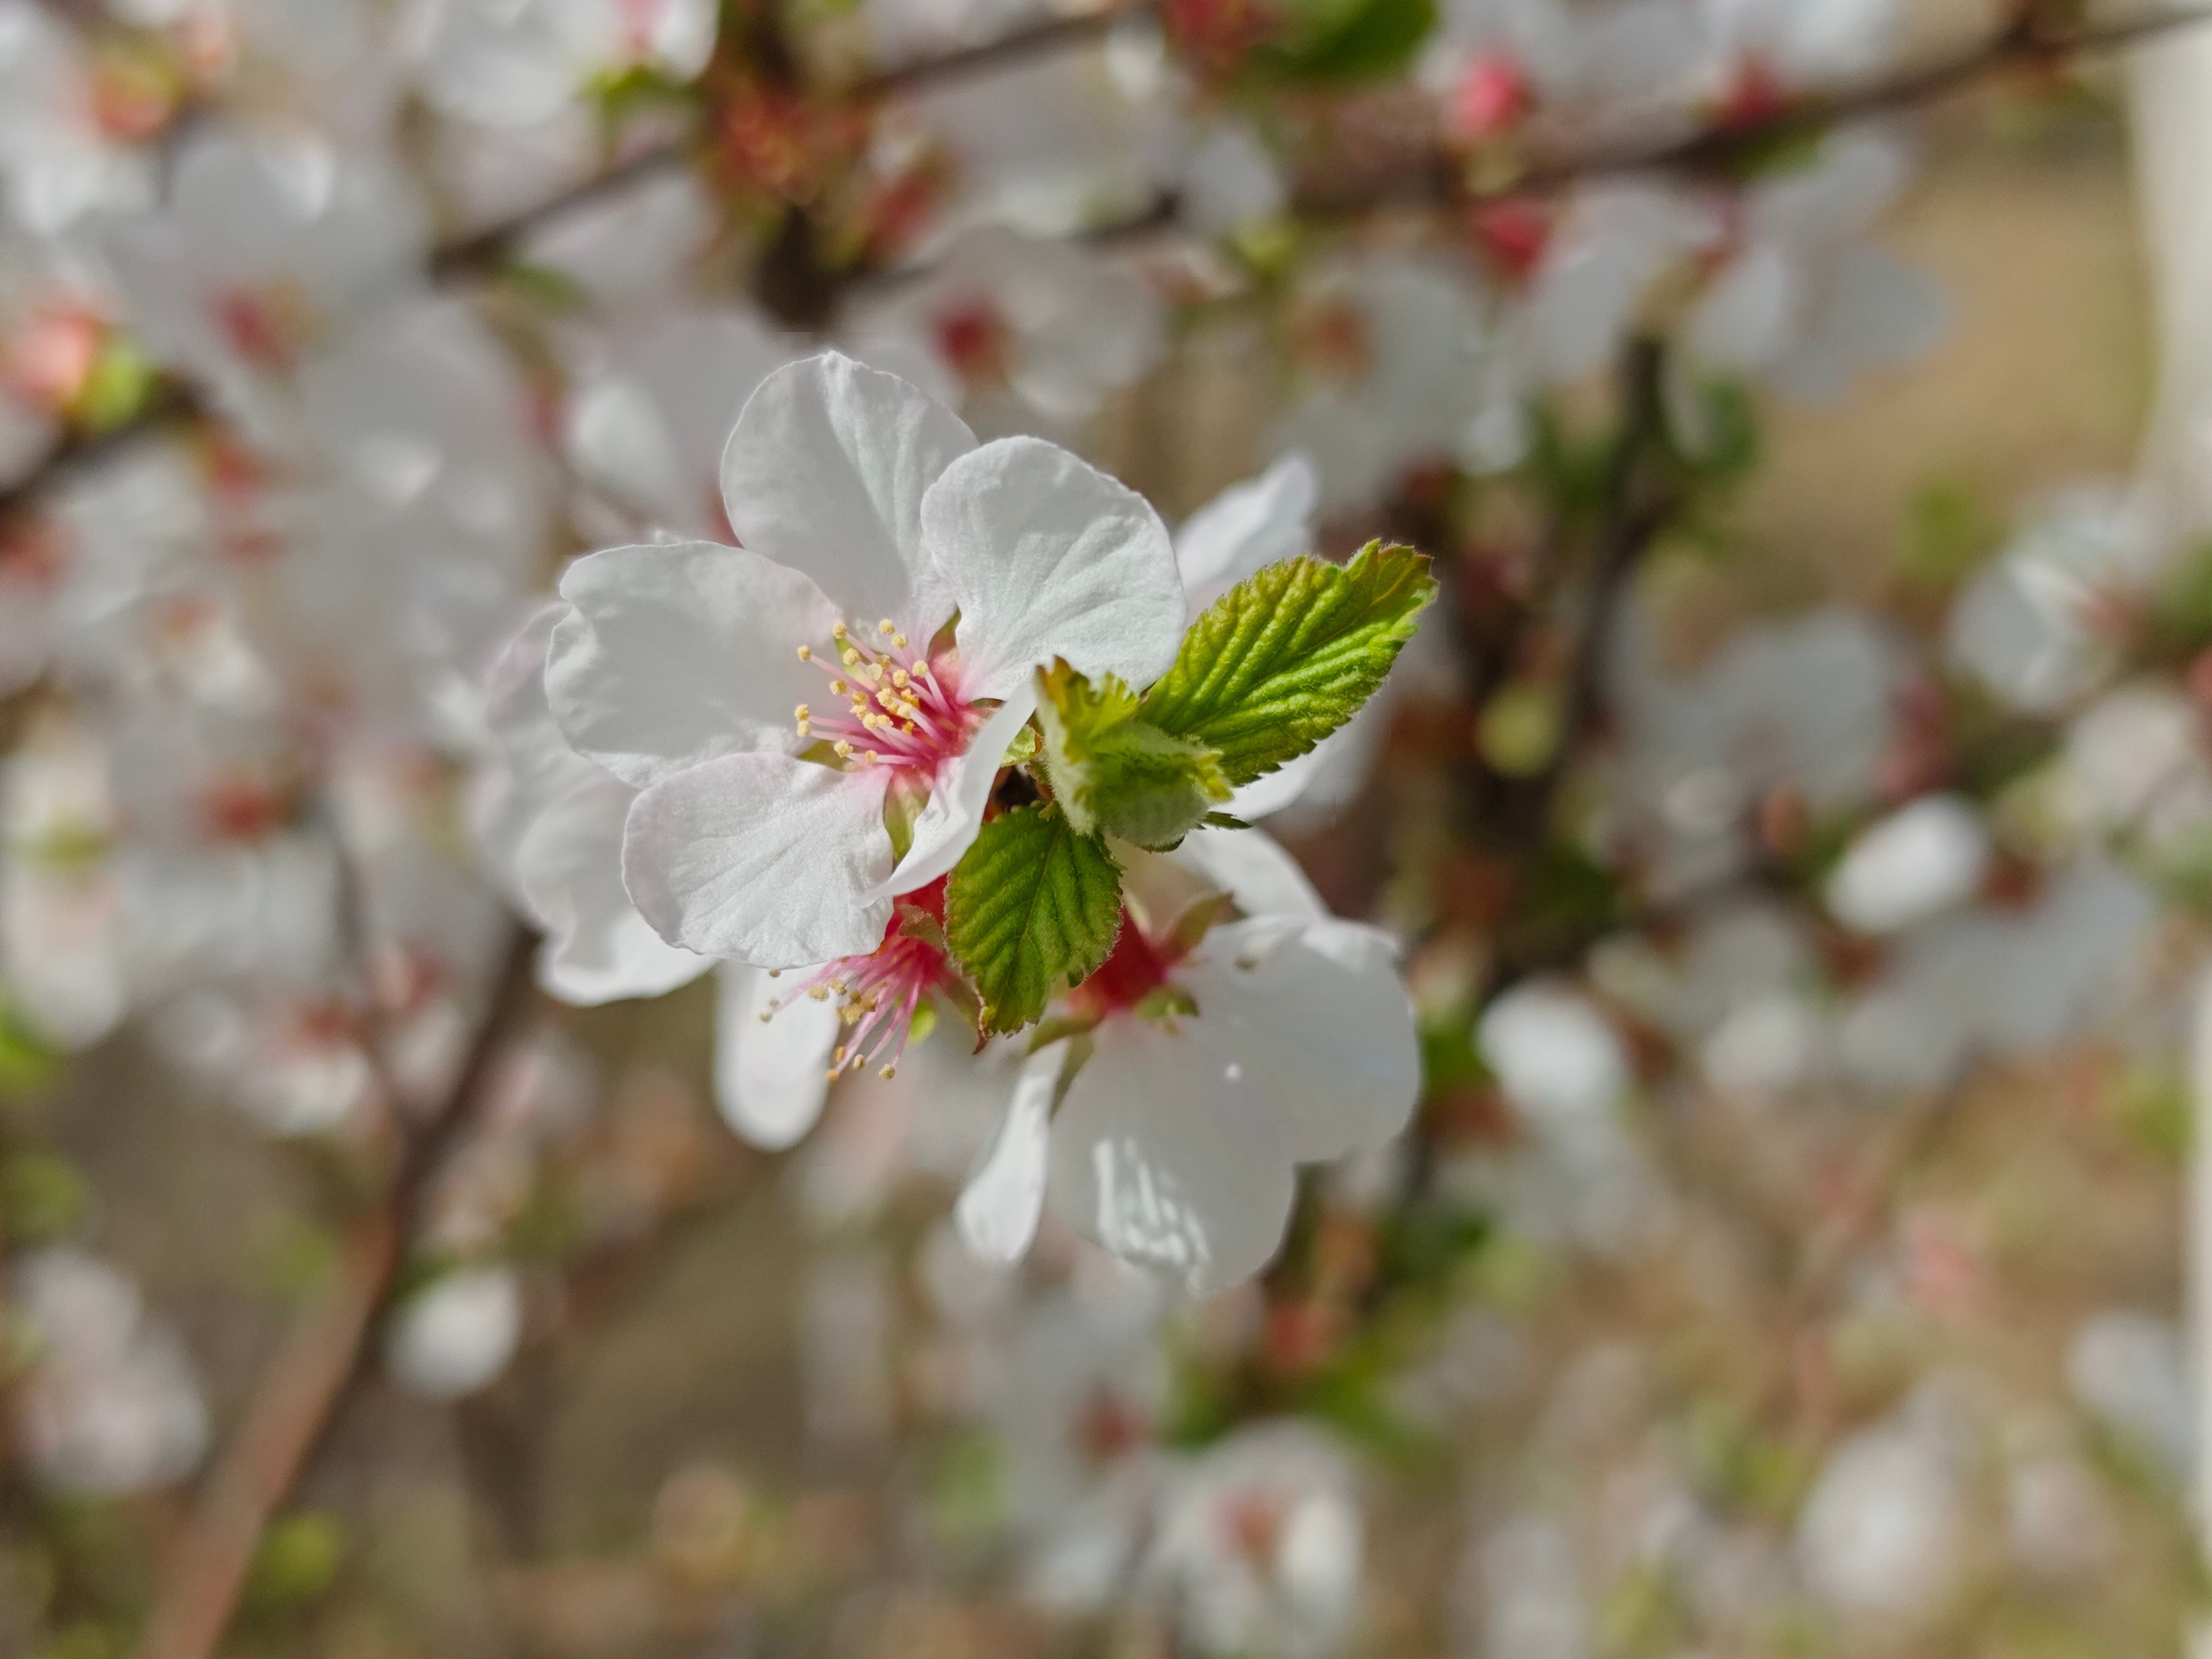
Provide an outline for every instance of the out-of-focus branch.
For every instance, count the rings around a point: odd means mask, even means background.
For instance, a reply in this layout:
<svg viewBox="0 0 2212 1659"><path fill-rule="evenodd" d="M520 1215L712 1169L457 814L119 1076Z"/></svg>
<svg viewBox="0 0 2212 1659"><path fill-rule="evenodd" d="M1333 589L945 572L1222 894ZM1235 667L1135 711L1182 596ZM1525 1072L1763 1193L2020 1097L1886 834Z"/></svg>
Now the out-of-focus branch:
<svg viewBox="0 0 2212 1659"><path fill-rule="evenodd" d="M1479 182L1464 178L1454 157L1439 150L1414 168L1340 191L1316 189L1299 195L1297 210L1314 215L1365 212L1379 206L1481 202L1527 192L1543 193L1587 178L1665 168L1701 169L1717 167L1745 154L1862 118L1920 107L2004 72L2114 52L2187 27L2212 23L2212 4L2161 9L2134 17L2065 32L2042 27L2032 9L2020 11L2005 27L1948 57L1906 72L1790 101L1759 116L1701 124L1669 120L1654 130L1589 141L1586 125L1537 139L1523 167Z"/></svg>
<svg viewBox="0 0 2212 1659"><path fill-rule="evenodd" d="M1056 18L1011 32L992 41L895 66L860 82L854 90L856 96L876 97L920 91L1099 40L1126 20L1151 15L1155 9L1150 0L1125 0L1074 15Z"/></svg>
<svg viewBox="0 0 2212 1659"><path fill-rule="evenodd" d="M61 477L113 453L147 432L162 425L193 417L202 412L202 404L190 389L174 381L164 381L150 394L146 402L128 421L98 434L70 433L60 438L22 478L0 489L0 524L7 520Z"/></svg>
<svg viewBox="0 0 2212 1659"><path fill-rule="evenodd" d="M430 270L434 280L450 281L490 273L513 257L519 246L535 232L572 212L617 196L679 165L686 158L684 145L672 140L642 150L544 200L483 228L441 243L431 254Z"/></svg>
<svg viewBox="0 0 2212 1659"><path fill-rule="evenodd" d="M1753 149L1857 117L1917 106L2004 70L2118 50L2170 32L2212 21L2212 4L2167 9L2069 33L2047 30L2024 10L2004 29L1951 58L1898 77L1798 100L1757 118L1605 140L1593 145L1573 138L1540 147L1521 169L1493 179L1468 180L1452 157L1438 151L1411 168L1347 187L1315 187L1298 191L1293 208L1310 217L1353 215L1394 205L1468 204L1557 189L1582 178L1656 168L1712 167ZM505 220L440 245L430 256L430 272L439 280L462 279L495 270L532 234L571 211L615 196L684 161L686 144L672 141L646 149ZM884 71L855 88L854 96L884 96L939 84L1096 39L1122 19L1150 10L1150 0L1133 0L1076 17L1052 20L993 41ZM197 407L182 393L96 439L64 441L24 478L0 493L0 516L21 506L79 461L117 446L155 422ZM1132 240L1172 226L1180 207L1175 194L1167 191L1128 219L1093 228L1085 239L1101 245Z"/></svg>
<svg viewBox="0 0 2212 1659"><path fill-rule="evenodd" d="M1620 612L1637 568L1678 507L1676 491L1655 476L1651 463L1665 441L1663 397L1664 350L1660 340L1640 335L1627 343L1620 364L1621 428L1607 466L1601 515L1587 576L1581 630L1576 641L1563 699L1558 751L1546 766L1514 793L1513 811L1520 833L1534 842L1543 839L1559 790L1601 714L1603 680Z"/></svg>
<svg viewBox="0 0 2212 1659"><path fill-rule="evenodd" d="M328 1432L354 1382L365 1372L371 1338L392 1297L407 1243L416 1229L433 1178L472 1121L496 1058L534 1004L532 935L518 927L506 952L489 1009L466 1059L434 1113L406 1128L381 1196L352 1231L335 1291L287 1336L261 1376L232 1442L209 1478L171 1559L137 1659L210 1659L234 1614L264 1530L288 1498L312 1454Z"/></svg>

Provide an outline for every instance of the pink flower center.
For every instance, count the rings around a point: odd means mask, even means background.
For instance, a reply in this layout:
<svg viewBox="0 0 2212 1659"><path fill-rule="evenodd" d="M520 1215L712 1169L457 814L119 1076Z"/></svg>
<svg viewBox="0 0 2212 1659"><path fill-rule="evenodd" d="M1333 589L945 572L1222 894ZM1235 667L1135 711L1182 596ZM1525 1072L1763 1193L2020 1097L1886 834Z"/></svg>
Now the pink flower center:
<svg viewBox="0 0 2212 1659"><path fill-rule="evenodd" d="M1002 381L1006 377L1010 345L1008 331L998 311L988 301L978 299L962 303L940 314L935 320L936 340L940 354L969 386L990 386Z"/></svg>
<svg viewBox="0 0 2212 1659"><path fill-rule="evenodd" d="M1511 197L1480 206L1471 216L1471 227L1479 246L1490 261L1512 280L1525 280L1542 261L1549 246L1553 227L1553 216L1546 205L1529 197Z"/></svg>
<svg viewBox="0 0 2212 1659"><path fill-rule="evenodd" d="M887 619L879 623L872 647L841 622L834 630L836 666L823 659L808 645L797 647L801 660L817 662L830 676L830 690L844 705L817 713L810 704L799 704L793 713L798 735L829 742L838 759L852 766L889 765L933 781L940 764L963 753L987 715L958 693L957 668L949 653L933 659Z"/></svg>
<svg viewBox="0 0 2212 1659"><path fill-rule="evenodd" d="M303 293L292 284L276 283L261 286L240 285L217 292L209 301L214 320L224 338L241 357L264 372L283 372L290 367L313 333L312 307Z"/></svg>
<svg viewBox="0 0 2212 1659"><path fill-rule="evenodd" d="M101 346L105 326L95 314L78 307L58 306L33 314L11 343L2 375L9 387L28 401L58 411L76 402L92 371Z"/></svg>
<svg viewBox="0 0 2212 1659"><path fill-rule="evenodd" d="M1091 976L1068 993L1068 1000L1083 1017L1099 1021L1111 1013L1127 1013L1168 981L1168 974L1182 957L1149 941L1134 916L1121 910L1121 929L1113 941L1113 949Z"/></svg>
<svg viewBox="0 0 2212 1659"><path fill-rule="evenodd" d="M1445 111L1449 134L1460 143L1474 143L1496 136L1519 120L1528 111L1531 102L1528 85L1517 64L1503 53L1481 53L1468 64L1451 94Z"/></svg>
<svg viewBox="0 0 2212 1659"><path fill-rule="evenodd" d="M1792 100L1780 76L1771 64L1757 58L1749 58L1739 65L1733 78L1718 100L1715 113L1717 124L1724 130L1737 131L1775 119L1786 112Z"/></svg>
<svg viewBox="0 0 2212 1659"><path fill-rule="evenodd" d="M866 957L842 958L817 969L799 988L817 1003L835 998L846 1031L832 1054L829 1074L832 1081L846 1071L874 1065L886 1079L894 1076L923 998L933 988L951 984L954 976L941 939L947 877L901 898L878 949ZM770 1020L787 1002L781 998L772 1000L761 1019ZM938 924L934 928L913 931L919 916Z"/></svg>

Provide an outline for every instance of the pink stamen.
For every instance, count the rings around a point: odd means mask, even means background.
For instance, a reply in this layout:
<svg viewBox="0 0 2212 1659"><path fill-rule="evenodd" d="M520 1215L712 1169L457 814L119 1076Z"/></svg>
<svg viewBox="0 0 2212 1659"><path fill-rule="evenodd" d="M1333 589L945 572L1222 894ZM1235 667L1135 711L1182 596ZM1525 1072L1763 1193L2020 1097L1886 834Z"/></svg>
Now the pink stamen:
<svg viewBox="0 0 2212 1659"><path fill-rule="evenodd" d="M868 956L840 959L821 967L798 988L809 998L821 1002L835 996L845 1031L831 1058L830 1078L865 1066L877 1067L885 1078L892 1076L904 1053L922 999L932 988L951 984L954 975L944 949L930 939L908 932L907 912L918 911L943 924L946 878L943 878L901 899L878 948ZM789 1003L782 998L771 1002L764 1020Z"/></svg>
<svg viewBox="0 0 2212 1659"><path fill-rule="evenodd" d="M911 769L933 782L939 765L962 754L987 715L958 695L956 668L949 659L934 660L887 624L880 643L872 650L841 628L836 641L836 664L817 656L810 647L801 647L801 657L817 663L831 678L831 692L841 702L817 714L809 704L794 710L799 734L830 741L841 759L854 764L885 764Z"/></svg>

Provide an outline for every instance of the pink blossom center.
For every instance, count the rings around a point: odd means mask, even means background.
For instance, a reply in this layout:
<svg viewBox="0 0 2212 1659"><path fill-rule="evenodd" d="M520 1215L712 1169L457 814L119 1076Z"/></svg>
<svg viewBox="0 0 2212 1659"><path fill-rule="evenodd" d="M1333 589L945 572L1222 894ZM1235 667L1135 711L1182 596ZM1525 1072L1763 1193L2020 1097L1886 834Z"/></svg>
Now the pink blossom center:
<svg viewBox="0 0 2212 1659"><path fill-rule="evenodd" d="M1004 380L1007 371L1010 343L1007 327L996 308L986 300L975 299L961 303L939 314L935 321L936 341L940 355L969 386L988 386Z"/></svg>
<svg viewBox="0 0 2212 1659"><path fill-rule="evenodd" d="M309 307L305 297L291 286L279 283L258 287L243 285L220 291L209 301L215 321L224 338L239 356L264 372L281 372L293 362L311 332Z"/></svg>
<svg viewBox="0 0 2212 1659"><path fill-rule="evenodd" d="M9 386L29 402L58 410L75 403L92 371L100 349L104 325L91 312L76 307L58 307L37 313L19 332L6 359L5 379Z"/></svg>
<svg viewBox="0 0 2212 1659"><path fill-rule="evenodd" d="M829 742L839 760L853 766L886 765L909 772L926 782L933 781L941 764L963 754L988 715L958 691L957 664L949 653L934 658L886 619L872 637L838 623L834 631L835 666L806 645L798 647L801 659L817 663L830 676L830 691L839 702L818 712L811 704L799 704L793 713L799 736Z"/></svg>
<svg viewBox="0 0 2212 1659"><path fill-rule="evenodd" d="M1494 137L1518 122L1530 107L1528 82L1516 61L1503 53L1490 52L1479 55L1467 67L1451 93L1445 112L1449 136L1464 143Z"/></svg>
<svg viewBox="0 0 2212 1659"><path fill-rule="evenodd" d="M872 1065L886 1078L894 1076L923 999L933 988L950 983L953 975L941 939L947 878L943 878L902 898L877 950L867 956L838 959L818 969L797 988L817 1003L835 999L844 1031L831 1056L829 1076ZM761 1018L767 1022L787 1004L787 999L773 999ZM912 931L918 914L938 924L920 933Z"/></svg>

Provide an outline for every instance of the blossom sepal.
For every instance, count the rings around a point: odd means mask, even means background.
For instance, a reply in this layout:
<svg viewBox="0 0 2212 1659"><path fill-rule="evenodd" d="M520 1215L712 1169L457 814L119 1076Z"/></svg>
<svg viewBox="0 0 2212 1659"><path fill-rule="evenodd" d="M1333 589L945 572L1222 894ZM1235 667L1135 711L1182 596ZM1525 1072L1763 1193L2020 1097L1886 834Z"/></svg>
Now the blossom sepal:
<svg viewBox="0 0 2212 1659"><path fill-rule="evenodd" d="M1151 850L1170 850L1233 793L1214 750L1205 744L1163 731L1139 717L1140 699L1118 679L1109 675L1094 683L1060 659L1036 675L1043 765L1054 795L1079 833L1106 833Z"/></svg>

